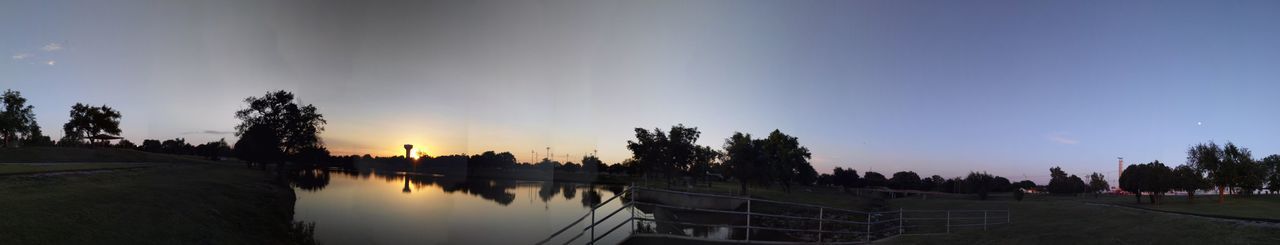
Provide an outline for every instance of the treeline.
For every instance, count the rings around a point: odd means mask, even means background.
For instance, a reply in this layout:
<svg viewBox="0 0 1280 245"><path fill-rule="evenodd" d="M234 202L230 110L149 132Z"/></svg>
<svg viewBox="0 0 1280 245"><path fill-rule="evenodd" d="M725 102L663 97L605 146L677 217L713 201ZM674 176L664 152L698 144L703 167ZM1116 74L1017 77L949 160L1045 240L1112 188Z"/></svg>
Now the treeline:
<svg viewBox="0 0 1280 245"><path fill-rule="evenodd" d="M1035 183L1030 181L1022 181L1013 183L1005 177L995 176L985 172L971 172L964 177L945 178L939 175L933 175L929 177L923 177L912 171L902 171L894 173L888 178L881 173L869 171L860 176L856 170L836 167L831 174L823 174L818 177L817 184L824 186L835 186L845 188L887 188L897 190L905 190L928 191L963 194L977 194L980 199L986 199L988 193L995 192L1009 192L1024 189L1030 190L1036 187Z"/></svg>
<svg viewBox="0 0 1280 245"><path fill-rule="evenodd" d="M1135 194L1138 203L1141 203L1141 197L1145 192L1152 204L1156 203L1169 191L1184 191L1188 196L1188 201L1193 201L1196 190L1217 189L1219 203L1223 202L1227 195L1251 195L1262 190L1268 190L1273 193L1280 188L1280 155L1273 154L1261 159L1254 159L1250 150L1229 142L1222 146L1209 142L1191 146L1187 151L1187 162L1172 169L1158 161L1128 166L1121 175L1119 185L1122 190Z"/></svg>

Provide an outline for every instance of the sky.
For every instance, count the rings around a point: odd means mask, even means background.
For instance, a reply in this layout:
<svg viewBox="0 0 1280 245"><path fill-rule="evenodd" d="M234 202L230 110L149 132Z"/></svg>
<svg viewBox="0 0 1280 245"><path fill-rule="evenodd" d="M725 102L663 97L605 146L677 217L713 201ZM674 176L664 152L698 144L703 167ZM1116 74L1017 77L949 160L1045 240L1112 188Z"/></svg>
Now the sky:
<svg viewBox="0 0 1280 245"><path fill-rule="evenodd" d="M129 140L184 138L195 144L224 138L233 143L234 111L244 107L243 99L275 90L293 91L303 103L315 105L329 122L321 136L334 154L402 154L401 144L413 143L432 155L509 151L522 161L544 157L549 146L556 160L575 160L594 151L606 162L619 162L631 156L625 145L636 127L666 129L676 124L697 127L702 133L699 144L718 147L735 131L763 137L776 128L797 138L813 152L813 164L822 173L836 166L885 173L909 170L925 175L957 176L976 171L1046 183L1050 166L1060 166L1070 174L1102 173L1114 182L1117 156L1133 164L1158 160L1172 166L1184 163L1187 146L1205 141L1230 142L1252 149L1256 158L1280 152L1280 120L1275 93L1280 87L1280 1L418 1L133 1L0 0L0 50L8 58L0 62L0 89L16 89L29 99L45 132L58 138L72 103L105 104L122 111L123 136Z"/></svg>

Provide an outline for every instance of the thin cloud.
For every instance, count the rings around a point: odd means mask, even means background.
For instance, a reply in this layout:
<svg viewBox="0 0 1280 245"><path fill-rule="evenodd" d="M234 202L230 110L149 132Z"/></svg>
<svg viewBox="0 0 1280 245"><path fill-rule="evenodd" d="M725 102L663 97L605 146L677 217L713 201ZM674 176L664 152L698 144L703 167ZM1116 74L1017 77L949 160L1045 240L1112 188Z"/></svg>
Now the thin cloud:
<svg viewBox="0 0 1280 245"><path fill-rule="evenodd" d="M1068 138L1065 133L1052 133L1047 136L1047 139L1053 142L1061 144L1073 145L1079 143L1079 141L1075 139Z"/></svg>
<svg viewBox="0 0 1280 245"><path fill-rule="evenodd" d="M235 132L228 131L208 130L204 130L202 131L198 131L186 132L182 133L183 135L198 134L202 134L221 135L229 135L234 133Z"/></svg>
<svg viewBox="0 0 1280 245"><path fill-rule="evenodd" d="M21 60L32 57L34 56L32 54L24 53L20 53L12 56L10 57L14 60Z"/></svg>
<svg viewBox="0 0 1280 245"><path fill-rule="evenodd" d="M48 52L56 51L64 49L62 45L58 43L49 43L42 47L41 50Z"/></svg>

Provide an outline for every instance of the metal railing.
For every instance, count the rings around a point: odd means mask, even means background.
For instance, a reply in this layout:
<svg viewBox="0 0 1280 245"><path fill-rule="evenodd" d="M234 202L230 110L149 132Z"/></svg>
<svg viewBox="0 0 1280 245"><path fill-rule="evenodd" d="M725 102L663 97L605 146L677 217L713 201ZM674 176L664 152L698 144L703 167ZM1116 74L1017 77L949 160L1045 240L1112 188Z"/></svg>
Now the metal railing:
<svg viewBox="0 0 1280 245"><path fill-rule="evenodd" d="M607 200L591 207L590 211L538 243L547 244L560 235L573 234L565 232L589 219L589 223L562 244L569 244L588 234L587 244L594 244L627 224L632 225L628 236L726 242L725 241L767 244L820 243L835 244L861 244L902 235L925 235L950 233L953 229L975 228L979 226L985 230L991 226L1011 223L1011 213L1007 210L922 210L862 211L743 197L685 192L637 187L629 187L622 192ZM643 201L638 199L641 190L648 192L658 192L681 195L687 199L692 197L711 198L744 201L746 207L744 211L685 206ZM653 213L637 215L636 208L664 209L713 215L738 215L746 217L743 222L687 222L672 218L660 219ZM655 231L642 231L645 224L662 225L684 228L692 227L717 228L746 231L737 239L723 238L717 239L687 235L682 232L670 234ZM598 234L595 228L624 210L629 210L630 217ZM597 210L615 200L623 200L621 205L602 218L596 219ZM783 240L753 238L752 234L759 231L771 231L777 239L779 234L787 234ZM753 224L753 220L776 224L788 224L782 227L758 223ZM801 234L812 234L812 237L796 236ZM805 216L801 214L812 214L816 210L816 216Z"/></svg>

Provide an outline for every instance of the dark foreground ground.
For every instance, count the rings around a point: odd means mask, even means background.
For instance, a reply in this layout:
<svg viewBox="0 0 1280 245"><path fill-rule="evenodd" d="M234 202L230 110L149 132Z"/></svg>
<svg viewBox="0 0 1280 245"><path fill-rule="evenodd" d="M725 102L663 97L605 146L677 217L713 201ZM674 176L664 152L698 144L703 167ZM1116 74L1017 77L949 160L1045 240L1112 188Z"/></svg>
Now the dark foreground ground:
<svg viewBox="0 0 1280 245"><path fill-rule="evenodd" d="M114 149L31 148L27 149L0 149L0 170L9 170L10 174L0 176L0 244L287 244L296 242L291 227L294 195L292 190L261 171L246 169L243 164L205 161L195 157L175 156Z"/></svg>

